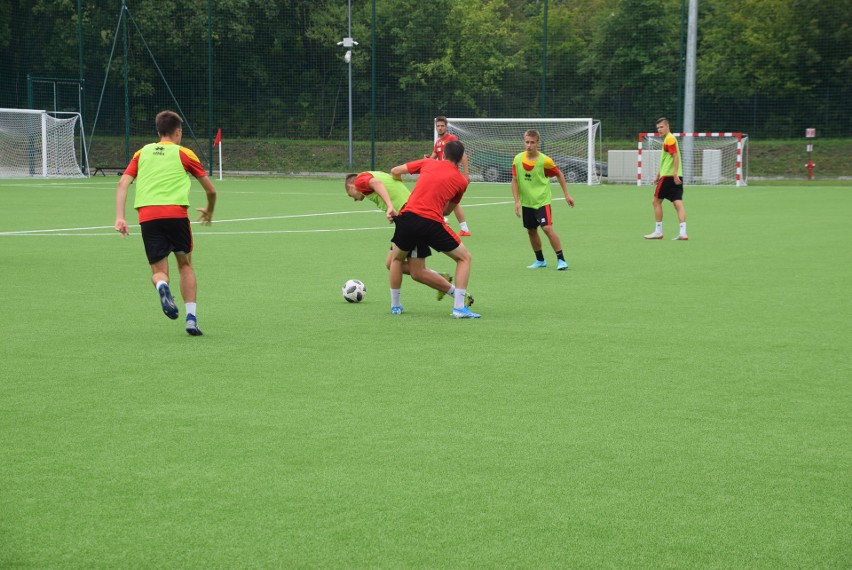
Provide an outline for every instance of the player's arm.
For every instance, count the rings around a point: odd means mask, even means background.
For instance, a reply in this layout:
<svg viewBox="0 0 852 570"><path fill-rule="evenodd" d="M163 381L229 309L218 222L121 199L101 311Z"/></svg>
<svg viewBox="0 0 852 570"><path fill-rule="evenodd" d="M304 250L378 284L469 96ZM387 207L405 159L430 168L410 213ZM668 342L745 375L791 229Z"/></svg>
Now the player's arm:
<svg viewBox="0 0 852 570"><path fill-rule="evenodd" d="M462 166L462 172L465 177L469 180L470 180L468 160L467 152L466 150L464 154L463 154L461 162Z"/></svg>
<svg viewBox="0 0 852 570"><path fill-rule="evenodd" d="M409 174L409 171L407 163L405 164L399 165L392 168L390 172L393 178L400 180L402 179L402 175Z"/></svg>
<svg viewBox="0 0 852 570"><path fill-rule="evenodd" d="M559 183L562 189L566 202L571 208L576 204L573 199L568 192L567 185L566 181L563 174L560 169L556 168L556 176Z"/></svg>
<svg viewBox="0 0 852 570"><path fill-rule="evenodd" d="M521 217L521 213L519 197L519 188L517 179L517 175L515 169L516 167L513 163L512 173L512 177L511 186L513 198L514 199L515 211L517 217Z"/></svg>
<svg viewBox="0 0 852 570"><path fill-rule="evenodd" d="M677 186L682 183L678 174L679 170L680 154L677 149L672 153L673 159L673 176L674 182Z"/></svg>
<svg viewBox="0 0 852 570"><path fill-rule="evenodd" d="M212 221L212 217L215 206L217 195L215 187L207 175L195 177L205 190L207 197L207 208L195 208L200 213L199 220L202 225L210 225Z"/></svg>
<svg viewBox="0 0 852 570"><path fill-rule="evenodd" d="M424 158L431 159L435 159L437 158L437 154L433 149L432 153L427 155L428 154L424 154Z"/></svg>
<svg viewBox="0 0 852 570"><path fill-rule="evenodd" d="M386 215L389 221L393 222L393 217L397 215L397 213L393 205L388 192L383 183L376 178L372 178L369 183L370 188L377 194L380 196L387 206Z"/></svg>
<svg viewBox="0 0 852 570"><path fill-rule="evenodd" d="M445 206L443 213L444 216L446 216L453 212L454 209L458 206L459 202L460 201L449 201Z"/></svg>
<svg viewBox="0 0 852 570"><path fill-rule="evenodd" d="M129 186L133 181L134 177L128 174L123 174L118 183L116 193L116 217L114 229L124 237L129 235L129 229L125 217L126 200Z"/></svg>

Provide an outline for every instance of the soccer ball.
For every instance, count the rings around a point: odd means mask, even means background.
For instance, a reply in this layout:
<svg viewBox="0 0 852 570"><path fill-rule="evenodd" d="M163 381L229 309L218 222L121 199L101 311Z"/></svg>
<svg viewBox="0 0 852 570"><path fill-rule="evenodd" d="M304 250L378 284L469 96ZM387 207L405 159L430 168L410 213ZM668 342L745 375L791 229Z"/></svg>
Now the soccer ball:
<svg viewBox="0 0 852 570"><path fill-rule="evenodd" d="M345 300L350 303L357 303L363 300L366 293L366 287L360 280L354 279L350 279L342 286L342 294Z"/></svg>

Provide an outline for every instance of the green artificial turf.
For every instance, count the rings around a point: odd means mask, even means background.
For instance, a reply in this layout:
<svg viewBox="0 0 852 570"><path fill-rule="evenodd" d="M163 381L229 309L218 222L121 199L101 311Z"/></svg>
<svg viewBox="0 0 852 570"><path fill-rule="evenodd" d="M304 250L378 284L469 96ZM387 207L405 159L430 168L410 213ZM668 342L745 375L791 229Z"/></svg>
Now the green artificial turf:
<svg viewBox="0 0 852 570"><path fill-rule="evenodd" d="M533 256L506 185L472 184L463 204L474 236L464 239L474 257L470 287L480 320L453 320L450 302L406 277L402 294L405 314L391 317L385 260L391 230L379 212L346 197L341 180L229 178L221 182L213 227L194 227L200 338L192 338L161 313L136 226L124 241L113 230L115 178L54 182L0 181L0 361L0 567L66 568L423 567L841 568L852 563L852 361L850 231L852 188L843 185L686 189L690 242L672 242L677 226L672 206L665 204L665 240L642 240L653 227L650 190L629 186L571 187L576 209L556 200L553 217L572 269L557 273L554 254L546 245L547 269L527 270ZM366 282L367 298L357 306L343 301L339 287L350 277ZM438 270L453 270L450 259L437 253L427 263ZM203 191L193 186L193 206L203 206ZM183 313L175 269L173 290Z"/></svg>

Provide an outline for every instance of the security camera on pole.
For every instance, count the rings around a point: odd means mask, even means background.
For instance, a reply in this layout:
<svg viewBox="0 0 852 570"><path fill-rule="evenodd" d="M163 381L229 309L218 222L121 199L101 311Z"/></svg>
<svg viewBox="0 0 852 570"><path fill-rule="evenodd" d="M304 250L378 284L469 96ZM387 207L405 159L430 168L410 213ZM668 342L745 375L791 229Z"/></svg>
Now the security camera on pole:
<svg viewBox="0 0 852 570"><path fill-rule="evenodd" d="M347 49L343 59L348 66L348 110L349 114L348 118L349 138L348 142L349 148L348 147L349 168L353 168L353 142L352 123L353 119L352 100L352 66L351 61L352 53L351 49L359 44L351 36L351 0L348 2L348 37L344 37L342 41L336 44Z"/></svg>
<svg viewBox="0 0 852 570"><path fill-rule="evenodd" d="M808 160L805 166L808 171L808 180L813 180L813 175L814 169L816 165L811 159L813 148L813 143L808 143L806 148L808 155ZM816 134L816 128L807 128L805 133L806 138L815 138Z"/></svg>

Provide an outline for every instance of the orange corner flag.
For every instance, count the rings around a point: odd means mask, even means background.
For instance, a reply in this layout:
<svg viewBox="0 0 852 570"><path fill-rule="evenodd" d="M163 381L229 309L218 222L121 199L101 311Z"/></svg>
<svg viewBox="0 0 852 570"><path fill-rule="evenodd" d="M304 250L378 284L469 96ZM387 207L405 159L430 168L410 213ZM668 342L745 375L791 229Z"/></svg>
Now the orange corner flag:
<svg viewBox="0 0 852 570"><path fill-rule="evenodd" d="M214 148L220 144L221 140L221 129L220 127L217 131L213 144Z"/></svg>

